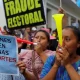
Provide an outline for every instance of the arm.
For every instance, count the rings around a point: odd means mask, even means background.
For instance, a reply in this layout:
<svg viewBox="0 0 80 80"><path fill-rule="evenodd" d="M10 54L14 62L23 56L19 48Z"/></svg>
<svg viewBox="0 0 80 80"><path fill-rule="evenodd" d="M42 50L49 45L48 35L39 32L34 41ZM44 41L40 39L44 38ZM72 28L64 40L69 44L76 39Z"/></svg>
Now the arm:
<svg viewBox="0 0 80 80"><path fill-rule="evenodd" d="M62 22L63 27L68 26L68 17L64 10L61 8L59 8L58 11L59 14L64 14L64 16Z"/></svg>
<svg viewBox="0 0 80 80"><path fill-rule="evenodd" d="M65 67L71 79L71 80L80 80L80 75L76 71L71 64L67 64L67 65L65 65ZM75 74L73 75L73 74ZM76 75L74 76L74 75Z"/></svg>
<svg viewBox="0 0 80 80"><path fill-rule="evenodd" d="M47 63L45 67L43 67L43 71L45 71L43 72L43 76L41 76L41 78L42 80L55 80L56 76L59 67L61 65L62 57L57 47L57 50L56 50L56 55L53 60L54 62L51 62L51 59L50 62L48 63L48 60ZM48 68L48 67L46 67L46 66L50 66L51 63L53 63L54 64L52 68ZM47 69L48 69L48 72ZM47 70L47 73L46 73ZM51 63L50 62L51 62ZM51 70L50 69L51 69ZM45 73L46 73L46 74ZM48 74L47 74L48 73ZM44 74L45 74L45 75ZM45 75L46 75L46 76ZM45 77L44 77L45 76Z"/></svg>
<svg viewBox="0 0 80 80"><path fill-rule="evenodd" d="M55 80L56 75L58 68L58 67L55 63L47 75L42 79L40 80Z"/></svg>
<svg viewBox="0 0 80 80"><path fill-rule="evenodd" d="M71 80L80 80L80 76L79 75L71 64L70 60L71 62L71 59L70 54L66 48L66 46L64 47L62 47L60 51L59 49L60 54L59 54L62 58L62 63L61 61L62 64L66 69ZM74 61L74 58L73 59Z"/></svg>
<svg viewBox="0 0 80 80"><path fill-rule="evenodd" d="M23 75L25 78L25 79L32 80L37 80L34 74L29 72L30 71L26 71L26 64L24 62L20 61L18 63L17 61L17 66L18 66L20 71Z"/></svg>
<svg viewBox="0 0 80 80"><path fill-rule="evenodd" d="M18 56L20 61L17 62L17 66L18 66L20 71L23 75L25 78L25 79L32 80L36 80L36 78L34 74L32 73L34 72L28 72L30 71L26 70L27 67L26 62L24 62L25 57L24 59L23 56L27 56L26 59L30 56L25 54L27 54L32 52L33 51L28 51L28 50L24 53L19 54L19 56Z"/></svg>
<svg viewBox="0 0 80 80"><path fill-rule="evenodd" d="M58 69L58 66L54 63L55 59L55 57L54 56L50 56L50 58L49 56L45 63L42 71L40 76L41 80L53 80L54 79L55 80L56 73ZM52 68L52 64L54 64L53 66Z"/></svg>
<svg viewBox="0 0 80 80"><path fill-rule="evenodd" d="M31 73L25 70L23 73L23 76L26 78L24 79L31 80L37 80L34 74Z"/></svg>

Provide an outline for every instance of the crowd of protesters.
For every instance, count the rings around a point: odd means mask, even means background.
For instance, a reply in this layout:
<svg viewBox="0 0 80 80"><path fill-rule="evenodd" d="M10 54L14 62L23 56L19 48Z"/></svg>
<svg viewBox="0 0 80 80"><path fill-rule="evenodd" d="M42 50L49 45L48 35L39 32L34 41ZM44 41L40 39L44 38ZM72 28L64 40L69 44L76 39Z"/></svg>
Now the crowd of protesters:
<svg viewBox="0 0 80 80"><path fill-rule="evenodd" d="M30 41L38 44L36 45L32 45L24 43L18 42L18 47L19 59L15 66L19 67L20 73L20 75L18 76L6 75L0 74L0 80L80 80L80 30L77 28L73 26L68 26L67 21L67 16L64 11L64 10L60 8L58 11L58 13L63 13L64 15L62 23L63 27L62 35L63 37L63 44L62 46L58 45L58 34L57 29L53 30L53 32L51 28L43 28L43 27L38 30L37 27L27 27L23 29L13 30L9 30L5 25L4 27L0 29L0 34L2 35L6 35L15 36L15 37ZM22 49L27 50L22 52L21 51Z"/></svg>

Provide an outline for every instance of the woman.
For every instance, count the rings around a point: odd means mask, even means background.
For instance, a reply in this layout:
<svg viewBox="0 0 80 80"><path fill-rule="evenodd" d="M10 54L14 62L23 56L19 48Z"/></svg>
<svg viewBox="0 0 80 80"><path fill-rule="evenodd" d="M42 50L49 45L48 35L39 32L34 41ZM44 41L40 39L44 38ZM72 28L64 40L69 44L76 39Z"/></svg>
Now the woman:
<svg viewBox="0 0 80 80"><path fill-rule="evenodd" d="M55 53L53 51L47 50L47 48L49 45L50 38L49 34L45 31L44 30L40 30L36 32L34 36L33 42L38 43L36 44L38 45L34 46L34 50L28 50L24 53L19 54L19 58L20 60L17 64L17 65L20 69L20 70L23 74L27 80L39 80L39 76L41 72L43 65L45 62L48 56L52 55ZM24 63L25 61L26 65ZM25 69L26 66L26 71Z"/></svg>
<svg viewBox="0 0 80 80"><path fill-rule="evenodd" d="M63 31L63 44L62 46L58 46L58 48L57 48L55 56L52 56L48 57L45 63L42 71L40 76L41 80L80 80L80 55L79 57L80 51L80 31L76 28L72 26L68 26L64 28Z"/></svg>

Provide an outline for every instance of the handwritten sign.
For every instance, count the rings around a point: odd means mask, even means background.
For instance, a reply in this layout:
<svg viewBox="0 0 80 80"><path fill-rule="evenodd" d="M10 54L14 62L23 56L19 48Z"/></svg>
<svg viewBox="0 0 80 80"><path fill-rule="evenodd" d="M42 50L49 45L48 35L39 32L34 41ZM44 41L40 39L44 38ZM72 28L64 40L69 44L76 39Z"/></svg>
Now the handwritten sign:
<svg viewBox="0 0 80 80"><path fill-rule="evenodd" d="M0 35L0 73L11 75L18 75L19 73L19 71L16 65L16 63L18 60L18 54L17 43L15 37L9 36L4 36Z"/></svg>
<svg viewBox="0 0 80 80"><path fill-rule="evenodd" d="M19 28L28 27L26 26L30 27L28 26L34 26L41 25L46 23L45 18L44 9L43 5L43 1L41 0L3 0L4 7L6 19L7 25L9 29Z"/></svg>

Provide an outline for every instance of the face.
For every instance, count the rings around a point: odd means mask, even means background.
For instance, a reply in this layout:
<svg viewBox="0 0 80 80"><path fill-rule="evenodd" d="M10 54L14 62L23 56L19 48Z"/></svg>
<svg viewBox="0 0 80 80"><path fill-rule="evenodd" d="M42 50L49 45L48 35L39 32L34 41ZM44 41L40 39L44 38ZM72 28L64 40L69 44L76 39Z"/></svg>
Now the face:
<svg viewBox="0 0 80 80"><path fill-rule="evenodd" d="M8 34L7 31L4 30L2 33L3 35L7 35Z"/></svg>
<svg viewBox="0 0 80 80"><path fill-rule="evenodd" d="M26 30L29 34L30 30L31 32L30 28L26 28Z"/></svg>
<svg viewBox="0 0 80 80"><path fill-rule="evenodd" d="M72 29L68 28L67 29L63 29L63 48L65 45L70 54L76 53L76 51L79 45L79 43L75 34L74 34Z"/></svg>
<svg viewBox="0 0 80 80"><path fill-rule="evenodd" d="M57 36L56 32L53 32L53 36L56 37Z"/></svg>
<svg viewBox="0 0 80 80"><path fill-rule="evenodd" d="M39 42L44 50L45 48L46 50L46 48L48 44L48 40L46 34L43 32L37 32L33 40L33 42Z"/></svg>

